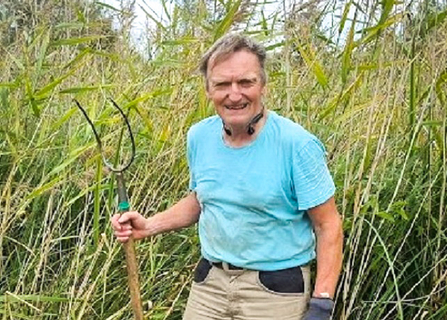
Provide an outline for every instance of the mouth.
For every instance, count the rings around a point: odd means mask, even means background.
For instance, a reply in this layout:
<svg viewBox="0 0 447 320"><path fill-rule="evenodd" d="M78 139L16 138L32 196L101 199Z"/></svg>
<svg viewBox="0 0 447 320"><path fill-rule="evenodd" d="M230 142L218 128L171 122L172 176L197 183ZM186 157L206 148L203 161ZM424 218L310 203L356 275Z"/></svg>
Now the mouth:
<svg viewBox="0 0 447 320"><path fill-rule="evenodd" d="M225 108L229 110L240 110L246 108L248 105L248 103L243 103L245 104L231 105L224 105Z"/></svg>

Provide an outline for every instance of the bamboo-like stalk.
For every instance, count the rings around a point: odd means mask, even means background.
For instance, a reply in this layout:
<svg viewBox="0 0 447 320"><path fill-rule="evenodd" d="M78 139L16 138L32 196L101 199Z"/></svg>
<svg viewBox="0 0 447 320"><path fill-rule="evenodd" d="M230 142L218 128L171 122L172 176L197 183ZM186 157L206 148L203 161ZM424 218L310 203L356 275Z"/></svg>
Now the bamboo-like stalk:
<svg viewBox="0 0 447 320"><path fill-rule="evenodd" d="M331 8L342 17L327 34L321 21L297 19L283 28L277 28L287 2L276 0L277 11L273 18L265 10L261 28L255 17L260 5L249 4L253 14L236 16L238 1L214 3L213 14L209 2L184 5L177 1L171 12L167 2L162 0L169 19L162 20L149 10L154 25L146 35L151 44L150 55L142 55L126 41L128 30L113 30L110 17L122 14L121 9L99 2L89 3L87 9L82 1L63 1L64 10L53 0L29 6L27 1L3 0L0 10L9 9L0 24L0 138L0 249L0 314L13 318L50 319L55 314L61 319L130 319L128 286L124 274L120 247L113 237L108 217L114 214L115 184L114 179L104 182L100 166L86 173L86 167L93 168L98 160L91 135L72 106L71 99L75 97L89 106L99 124L113 125L115 120L108 110L100 108L109 96L116 98L130 113L138 148L136 162L127 175L135 209L149 216L170 206L188 192L188 170L185 155L185 135L191 125L215 112L207 101L202 79L195 71L199 58L216 36L229 30L244 30L269 46L268 92L264 98L266 107L295 120L315 134L326 146L330 168L337 186L336 198L344 218L345 246L344 268L338 290L335 318L342 320L419 319L444 320L447 314L445 293L446 243L446 90L447 86L446 7L431 8L426 1L415 1L407 8L395 1L334 1ZM187 299L187 289L195 261L199 255L196 230L192 228L139 242L140 291L152 307L144 316L155 319L180 318ZM325 13L303 11L306 17L315 17ZM100 16L99 10L108 10L111 16ZM331 44L331 40L339 33L341 41ZM358 11L354 26L351 22L354 10Z"/></svg>

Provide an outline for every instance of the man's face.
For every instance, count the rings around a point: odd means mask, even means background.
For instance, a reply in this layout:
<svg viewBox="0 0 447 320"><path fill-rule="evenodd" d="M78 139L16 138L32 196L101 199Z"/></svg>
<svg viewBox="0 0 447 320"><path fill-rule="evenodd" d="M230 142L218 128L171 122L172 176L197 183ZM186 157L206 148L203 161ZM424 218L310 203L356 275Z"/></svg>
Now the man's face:
<svg viewBox="0 0 447 320"><path fill-rule="evenodd" d="M234 53L224 60L218 62L208 68L208 87L207 92L208 98L213 102L219 116L222 118L226 125L234 129L239 128L245 128L250 121L262 110L261 98L264 90L264 86L261 80L261 67L257 56L247 51L242 50Z"/></svg>

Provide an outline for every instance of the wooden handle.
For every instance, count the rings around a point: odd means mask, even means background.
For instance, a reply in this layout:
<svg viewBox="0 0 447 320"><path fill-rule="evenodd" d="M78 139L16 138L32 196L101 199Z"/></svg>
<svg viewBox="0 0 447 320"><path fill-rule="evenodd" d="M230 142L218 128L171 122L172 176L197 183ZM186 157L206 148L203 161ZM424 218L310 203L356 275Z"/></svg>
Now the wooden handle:
<svg viewBox="0 0 447 320"><path fill-rule="evenodd" d="M128 276L128 282L131 298L131 302L135 320L143 320L143 314L139 283L138 274L138 266L135 251L134 241L131 237L128 241L123 244L124 249L125 253L127 270Z"/></svg>
<svg viewBox="0 0 447 320"><path fill-rule="evenodd" d="M128 241L123 244L125 254L128 277L128 284L131 297L131 302L135 320L143 320L143 314L140 290L139 282L138 277L138 265L136 257L135 248L134 242L132 236ZM130 206L128 202L128 197L123 174L119 171L116 176L118 187L118 193L119 203L118 207L120 212L123 213L130 210Z"/></svg>

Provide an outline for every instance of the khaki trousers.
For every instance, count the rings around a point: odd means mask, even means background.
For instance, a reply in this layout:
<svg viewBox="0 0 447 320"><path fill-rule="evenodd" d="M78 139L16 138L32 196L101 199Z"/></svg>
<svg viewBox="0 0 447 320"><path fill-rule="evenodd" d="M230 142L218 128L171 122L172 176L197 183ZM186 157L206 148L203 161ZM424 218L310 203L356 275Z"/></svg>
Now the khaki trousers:
<svg viewBox="0 0 447 320"><path fill-rule="evenodd" d="M183 320L297 320L303 319L310 296L310 271L308 266L301 267L299 274L299 279L304 285L304 292L294 292L290 288L283 290L279 286L288 286L287 282L295 281L296 277L292 274L278 274L276 278L261 272L249 270L229 270L225 263L222 269L215 266L205 271L206 277L200 282L193 281ZM283 284L275 285L275 281ZM272 286L277 291L271 290Z"/></svg>

